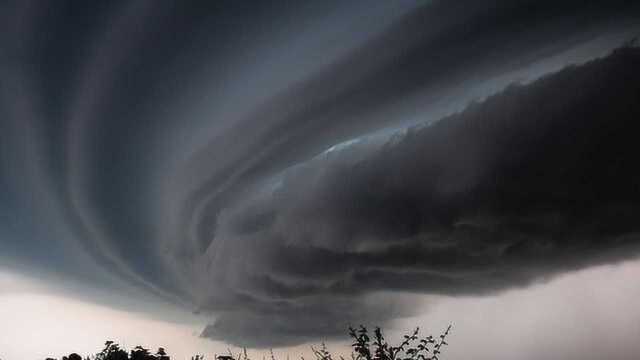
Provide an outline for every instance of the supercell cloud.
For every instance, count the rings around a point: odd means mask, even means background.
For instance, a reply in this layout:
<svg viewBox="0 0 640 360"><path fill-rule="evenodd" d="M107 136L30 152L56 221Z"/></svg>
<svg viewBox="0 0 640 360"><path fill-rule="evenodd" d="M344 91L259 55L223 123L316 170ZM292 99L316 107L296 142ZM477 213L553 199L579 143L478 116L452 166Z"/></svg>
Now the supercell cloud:
<svg viewBox="0 0 640 360"><path fill-rule="evenodd" d="M361 322L382 324L408 314L404 293L481 295L523 286L572 270L636 257L640 243L640 171L637 166L640 101L640 49L630 46L613 51L640 31L640 5L624 1L520 1L482 3L476 1L306 2L299 4L218 2L214 3L130 2L37 4L23 1L2 5L0 71L0 258L8 266L36 273L54 273L82 284L124 291L132 288L215 316L202 335L248 346L290 345L343 334L346 325Z"/></svg>
<svg viewBox="0 0 640 360"><path fill-rule="evenodd" d="M327 327L339 333L342 326L383 314L383 321L399 315L371 307L362 299L367 293L389 290L435 294L483 294L511 287L522 286L557 273L634 256L639 249L640 173L636 165L638 121L640 114L640 49L623 49L607 57L545 77L529 85L517 85L430 126L416 126L401 132L378 146L359 144L325 154L287 171L267 193L261 187L247 200L219 212L215 239L223 241L210 247L211 271L234 269L222 282L234 285L223 296L233 295L247 304L236 309L221 309L225 314L204 333L212 336L232 333L244 323L252 331L298 336L307 332L310 339L323 335ZM364 314L340 311L352 300ZM216 290L207 305L214 309L220 302ZM309 328L295 324L300 318L313 325ZM365 152L359 156L350 156L349 152Z"/></svg>

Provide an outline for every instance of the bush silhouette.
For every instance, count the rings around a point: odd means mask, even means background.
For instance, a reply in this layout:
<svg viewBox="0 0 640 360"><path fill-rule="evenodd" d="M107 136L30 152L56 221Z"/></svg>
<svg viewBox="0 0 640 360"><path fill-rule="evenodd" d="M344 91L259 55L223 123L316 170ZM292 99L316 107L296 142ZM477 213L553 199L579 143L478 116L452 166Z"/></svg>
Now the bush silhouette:
<svg viewBox="0 0 640 360"><path fill-rule="evenodd" d="M349 334L354 341L352 345L356 360L438 360L444 346L448 345L445 339L449 335L451 328L450 324L445 331L436 339L431 335L421 338L419 336L419 328L417 328L409 335L404 335L404 339L399 345L395 346L390 345L385 339L381 329L376 327L373 334L373 342L370 338L366 327L362 326L359 329L349 328ZM320 359L325 360L330 360L330 357L324 357L324 352L320 352L315 355Z"/></svg>
<svg viewBox="0 0 640 360"><path fill-rule="evenodd" d="M73 353L68 356L68 357L66 356L61 359L63 360L83 360L81 356L76 353Z"/></svg>

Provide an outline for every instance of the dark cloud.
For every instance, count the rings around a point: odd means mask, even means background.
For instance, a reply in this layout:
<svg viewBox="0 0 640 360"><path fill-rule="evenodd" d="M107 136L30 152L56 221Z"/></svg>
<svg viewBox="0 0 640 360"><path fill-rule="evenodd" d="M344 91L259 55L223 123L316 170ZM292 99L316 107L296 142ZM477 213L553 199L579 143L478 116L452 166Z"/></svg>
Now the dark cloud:
<svg viewBox="0 0 640 360"><path fill-rule="evenodd" d="M0 257L13 267L71 278L86 286L125 291L132 286L157 297L216 314L218 320L204 331L205 336L257 346L283 345L342 334L346 323L386 323L411 309L397 293L481 294L527 284L550 275L635 255L638 176L633 165L638 96L637 50L621 50L603 60L567 69L526 86L510 86L503 93L429 125L477 97L484 98L519 78L531 80L571 62L583 62L602 55L639 29L640 2L616 1L517 1L443 1L191 2L152 1L110 2L5 2L0 7Z"/></svg>
<svg viewBox="0 0 640 360"><path fill-rule="evenodd" d="M415 308L416 304L407 299L399 300L397 296L392 300L388 294L377 294L371 297L359 297L334 295L309 297L302 301L293 301L265 302L264 300L248 301L239 300L243 307L234 306L229 310L220 313L215 323L204 329L202 336L215 339L220 339L236 345L256 347L264 347L283 346L321 339L332 339L345 333L345 324L360 324L364 322L383 322L391 318L397 318L410 315L407 309ZM268 279L259 283L263 285L269 283Z"/></svg>
<svg viewBox="0 0 640 360"><path fill-rule="evenodd" d="M451 2L436 1L404 16L378 36L364 43L348 55L307 79L274 96L212 141L193 161L198 172L202 172L205 163L214 164L204 184L191 194L184 211L184 228L196 222L194 247L201 250L211 241L219 211L245 187L259 178L309 158L332 144L384 127L398 125L411 116L420 116L419 110L398 117L396 103L421 93L421 104L412 103L407 106L424 109L426 104L438 103L454 88L470 81L482 82L509 71L521 68L616 28L637 24L636 14L640 8L621 2L601 3L528 1L481 3L474 1Z"/></svg>
<svg viewBox="0 0 640 360"><path fill-rule="evenodd" d="M524 285L561 272L635 256L639 249L640 171L636 165L640 91L639 48L619 49L607 58L549 75L529 85L514 85L483 102L470 105L465 111L445 118L430 126L412 128L372 152L362 160L347 162L341 157L319 159L287 173L275 192L229 213L234 225L226 229L224 214L219 222L222 258L214 258L212 272L219 267L233 269L233 275L225 279L230 292L253 296L255 302L222 313L222 317L203 334L229 340L240 338L252 345L261 345L265 334L282 334L281 340L290 336L314 338L337 334L355 319L345 315L356 309L365 313L359 318L368 319L381 312L367 308L359 298L373 291L390 290L439 294L481 294ZM336 299L348 298L348 312L334 303ZM393 319L395 314L383 312L378 321ZM331 334L325 326L308 326L312 323L333 324ZM246 326L251 328L244 337L235 336ZM205 304L215 311L217 301ZM304 318L293 310L303 308Z"/></svg>

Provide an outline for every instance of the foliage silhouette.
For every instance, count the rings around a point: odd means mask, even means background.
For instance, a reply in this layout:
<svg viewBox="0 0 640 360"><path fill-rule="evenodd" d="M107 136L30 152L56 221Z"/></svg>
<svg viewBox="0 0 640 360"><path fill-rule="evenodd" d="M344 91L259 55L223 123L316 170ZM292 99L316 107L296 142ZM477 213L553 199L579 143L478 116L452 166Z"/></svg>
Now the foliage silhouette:
<svg viewBox="0 0 640 360"><path fill-rule="evenodd" d="M404 335L403 341L397 346L390 345L386 340L380 328L376 327L373 334L373 341L371 341L366 327L362 326L358 329L350 327L349 334L354 341L352 345L354 350L355 360L438 360L442 351L442 347L448 345L445 339L449 335L451 328L450 324L445 331L439 337L439 341L430 335L422 338L419 337L419 328L416 328L410 335ZM319 357L318 360L331 360L331 358L323 357Z"/></svg>
<svg viewBox="0 0 640 360"><path fill-rule="evenodd" d="M445 340L451 329L451 324L437 339L432 336L420 337L418 328L408 335L404 335L403 340L396 346L389 344L380 328L376 327L373 332L373 340L369 335L369 331L362 325L358 328L349 327L349 335L353 341L352 346L351 360L438 360L442 350L448 344ZM98 353L92 356L85 357L84 360L172 360L161 346L154 355L146 348L139 345L132 349L129 353L118 344L112 341L106 341L103 349ZM311 350L316 360L345 360L341 355L336 359L327 348L324 342L319 348L311 346ZM210 360L251 360L245 348L235 356L229 350L229 355L215 355ZM83 360L80 355L73 353L68 356L64 356L61 360ZM201 354L192 356L190 360L208 360L205 356ZM270 351L270 360L277 360L272 351ZM51 357L45 360L56 360ZM302 356L300 360L306 360Z"/></svg>
<svg viewBox="0 0 640 360"><path fill-rule="evenodd" d="M95 360L129 360L129 357L126 351L120 348L118 344L117 344L112 341L105 341L105 348L101 352L96 355Z"/></svg>

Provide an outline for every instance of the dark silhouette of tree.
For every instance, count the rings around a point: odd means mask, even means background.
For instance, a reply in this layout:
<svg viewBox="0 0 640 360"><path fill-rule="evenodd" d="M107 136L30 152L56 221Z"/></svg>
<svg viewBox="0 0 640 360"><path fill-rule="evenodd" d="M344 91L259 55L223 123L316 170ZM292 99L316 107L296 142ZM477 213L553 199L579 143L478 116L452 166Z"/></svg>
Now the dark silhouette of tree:
<svg viewBox="0 0 640 360"><path fill-rule="evenodd" d="M354 341L352 345L354 352L354 360L438 360L444 346L448 345L445 340L449 334L452 326L450 324L440 336L438 341L431 335L421 338L419 336L419 328L417 328L409 335L404 335L404 339L399 345L395 346L390 345L384 338L382 331L379 327L375 328L372 341L366 327L362 326L358 329L351 327L349 329L349 334ZM330 356L326 356L327 352L324 348L322 351L313 351L318 360L332 360Z"/></svg>
<svg viewBox="0 0 640 360"><path fill-rule="evenodd" d="M130 351L130 355L129 359L132 360L154 360L157 358L149 352L149 350L141 346L137 346L132 350Z"/></svg>
<svg viewBox="0 0 640 360"><path fill-rule="evenodd" d="M68 356L65 356L61 359L64 360L82 360L82 358L79 354L75 353L73 353Z"/></svg>
<svg viewBox="0 0 640 360"><path fill-rule="evenodd" d="M156 355L156 359L159 360L170 360L170 358L166 353L164 348L160 347L157 352Z"/></svg>
<svg viewBox="0 0 640 360"><path fill-rule="evenodd" d="M101 352L96 355L95 360L130 360L127 352L119 347L120 346L112 341L105 341L105 348Z"/></svg>

